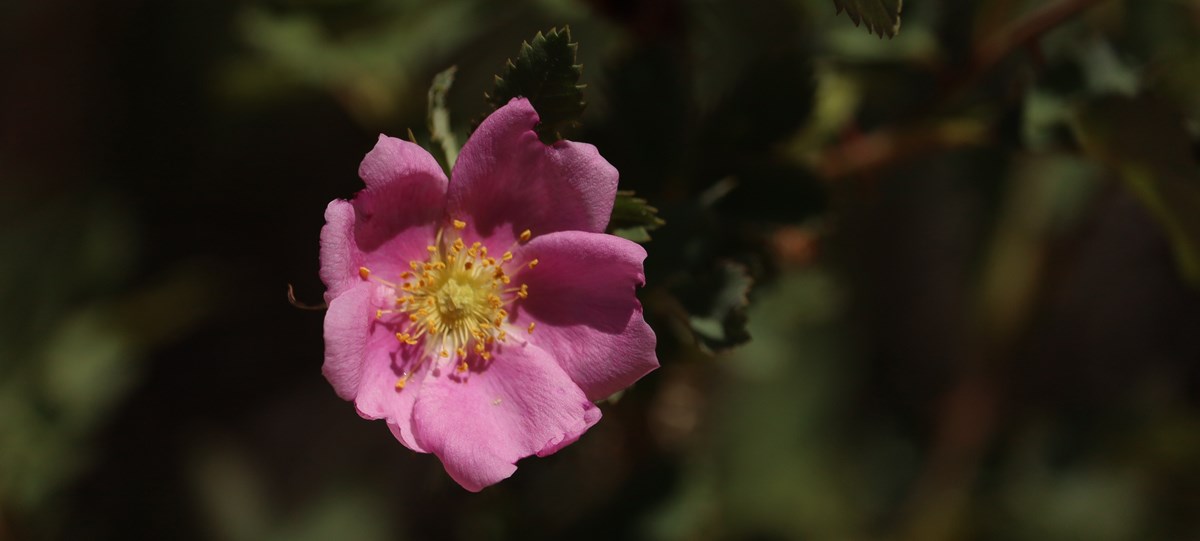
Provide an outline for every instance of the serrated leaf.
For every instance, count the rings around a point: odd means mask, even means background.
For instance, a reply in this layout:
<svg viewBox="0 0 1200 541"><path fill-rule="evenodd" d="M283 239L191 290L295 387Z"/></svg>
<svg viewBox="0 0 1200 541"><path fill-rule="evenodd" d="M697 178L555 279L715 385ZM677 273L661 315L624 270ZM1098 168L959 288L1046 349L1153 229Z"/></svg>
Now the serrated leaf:
<svg viewBox="0 0 1200 541"><path fill-rule="evenodd" d="M882 37L893 37L899 32L901 24L901 13L903 5L903 0L833 0L837 13L845 12L857 27L864 22L868 31Z"/></svg>
<svg viewBox="0 0 1200 541"><path fill-rule="evenodd" d="M561 31L554 28L545 33L538 32L531 42L523 42L517 57L509 60L503 73L496 76L493 90L484 95L493 109L506 105L512 98L520 96L529 99L541 119L536 129L540 139L548 144L562 139L560 129L576 124L586 106L582 91L585 85L579 84L583 66L576 63L577 43L571 42L570 29L565 25Z"/></svg>
<svg viewBox="0 0 1200 541"><path fill-rule="evenodd" d="M645 199L636 197L633 191L618 191L616 197L610 220L609 229L612 234L623 237L636 242L646 242L651 240L649 232L662 226L665 222L657 216L657 209L649 205Z"/></svg>
<svg viewBox="0 0 1200 541"><path fill-rule="evenodd" d="M1155 217L1170 238L1181 274L1195 287L1200 287L1200 169L1192 154L1191 141L1180 114L1166 103L1145 97L1134 98L1110 96L1094 100L1081 108L1076 115L1075 130L1085 151L1094 158L1116 169L1124 183Z"/></svg>

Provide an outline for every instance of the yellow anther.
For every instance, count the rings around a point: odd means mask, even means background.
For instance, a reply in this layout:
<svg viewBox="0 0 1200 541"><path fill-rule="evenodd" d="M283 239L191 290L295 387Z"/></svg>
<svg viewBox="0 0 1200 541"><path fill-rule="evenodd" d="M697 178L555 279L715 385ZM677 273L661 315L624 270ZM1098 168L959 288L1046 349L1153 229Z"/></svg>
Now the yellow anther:
<svg viewBox="0 0 1200 541"><path fill-rule="evenodd" d="M470 372L468 359L472 352L484 360L492 359L491 345L508 337L502 327L511 317L509 307L520 299L529 298L528 284L510 288L513 279L503 268L503 264L515 260L515 246L491 257L488 247L477 241L468 242L457 234L451 235L459 238L452 240L439 231L436 241L427 247L429 255L421 260L408 262L412 271L398 272L401 279L394 284L373 276L364 266L360 271L360 276L395 289L388 291L395 306L387 309L371 307L378 319L385 314L400 314L411 323L389 318L386 324L392 326L397 340L403 344L420 345L427 333L433 342L423 341L428 348L422 350L423 360L449 358L460 372ZM451 220L455 229L465 229L466 221ZM399 390L410 378L410 373L396 382ZM522 242L530 240L533 234L527 230L520 237ZM537 260L526 262L532 269Z"/></svg>
<svg viewBox="0 0 1200 541"><path fill-rule="evenodd" d="M536 267L539 262L539 260L535 258L528 263L528 268L532 270Z"/></svg>
<svg viewBox="0 0 1200 541"><path fill-rule="evenodd" d="M534 332L535 328L535 322L532 322L529 324L528 331L531 335Z"/></svg>
<svg viewBox="0 0 1200 541"><path fill-rule="evenodd" d="M407 383L408 375L405 375L397 380L395 384L395 389L400 390L404 389Z"/></svg>
<svg viewBox="0 0 1200 541"><path fill-rule="evenodd" d="M371 271L368 268L364 267L359 267L358 271L361 278L364 279L368 279L370 275Z"/></svg>
<svg viewBox="0 0 1200 541"><path fill-rule="evenodd" d="M520 233L519 238L520 242L526 242L530 240L532 235L531 230L527 229Z"/></svg>

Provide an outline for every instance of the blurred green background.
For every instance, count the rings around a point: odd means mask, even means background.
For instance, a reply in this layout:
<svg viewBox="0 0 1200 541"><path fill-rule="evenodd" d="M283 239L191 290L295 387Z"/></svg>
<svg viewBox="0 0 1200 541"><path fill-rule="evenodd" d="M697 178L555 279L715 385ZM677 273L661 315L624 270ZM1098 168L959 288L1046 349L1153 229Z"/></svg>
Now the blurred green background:
<svg viewBox="0 0 1200 541"><path fill-rule="evenodd" d="M226 0L7 0L0 10L0 539L370 540L407 539L1103 540L1200 539L1200 124L1200 2L1192 0L908 0L898 36L883 40L836 12L831 0ZM589 109L568 138L593 143L621 171L621 185L658 207L667 224L651 233L643 303L659 338L662 368L602 407L605 419L578 442L550 458L522 461L516 476L475 496L454 485L433 456L409 453L377 422L361 421L322 379L322 314L288 305L288 284L302 302L320 302L316 239L326 203L359 190L356 166L380 132L425 140L426 91L435 72L459 66L447 103L461 136L489 109L482 95L524 39L567 23L578 43Z"/></svg>

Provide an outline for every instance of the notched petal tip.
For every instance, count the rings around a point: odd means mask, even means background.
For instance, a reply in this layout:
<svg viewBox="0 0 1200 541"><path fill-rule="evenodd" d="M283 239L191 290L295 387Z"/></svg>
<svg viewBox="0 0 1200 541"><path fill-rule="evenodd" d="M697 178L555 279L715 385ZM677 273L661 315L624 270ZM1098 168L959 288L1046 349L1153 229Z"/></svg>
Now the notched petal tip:
<svg viewBox="0 0 1200 541"><path fill-rule="evenodd" d="M444 172L433 156L423 148L416 144L383 134L380 134L373 148L365 155L358 172L360 177L369 188L378 188L397 181L408 179L415 176L423 176L438 180L443 185L447 182Z"/></svg>

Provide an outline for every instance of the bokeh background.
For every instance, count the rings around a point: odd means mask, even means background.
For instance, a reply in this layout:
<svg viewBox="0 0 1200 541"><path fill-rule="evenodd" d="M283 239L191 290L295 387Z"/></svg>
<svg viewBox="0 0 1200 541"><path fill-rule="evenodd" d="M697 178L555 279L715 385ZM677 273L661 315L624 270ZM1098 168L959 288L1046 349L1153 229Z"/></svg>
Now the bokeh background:
<svg viewBox="0 0 1200 541"><path fill-rule="evenodd" d="M1200 540L1200 300L1196 287L1200 173L1195 161L1200 113L1200 3L1193 0L908 0L898 36L881 40L822 0L219 0L6 0L0 11L0 539L365 540L415 539ZM488 107L482 95L524 39L568 23L583 63L588 112L567 137L592 143L621 171L621 185L656 206L667 225L651 232L643 304L658 335L662 368L602 407L605 419L577 443L550 458L525 460L514 477L475 496L453 484L434 457L408 452L377 422L363 421L322 379L322 314L289 304L289 283L302 303L320 303L316 241L325 204L358 190L357 165L381 131L426 140L426 91L435 72L459 66L447 104L463 137Z"/></svg>

